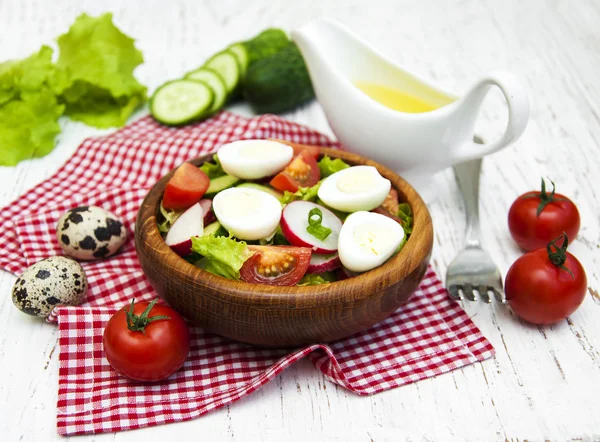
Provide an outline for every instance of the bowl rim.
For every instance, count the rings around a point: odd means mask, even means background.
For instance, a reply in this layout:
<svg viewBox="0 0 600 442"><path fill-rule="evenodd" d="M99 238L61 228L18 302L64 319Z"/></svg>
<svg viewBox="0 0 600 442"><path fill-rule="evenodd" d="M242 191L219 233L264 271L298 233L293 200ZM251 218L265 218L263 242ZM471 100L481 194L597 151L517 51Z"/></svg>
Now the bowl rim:
<svg viewBox="0 0 600 442"><path fill-rule="evenodd" d="M424 258L429 258L433 245L433 228L429 211L421 197L408 182L391 170L375 161L348 151L317 146L320 150L320 157L327 155L333 158L339 158L353 165L370 165L376 167L382 176L390 180L393 186L398 192L401 202L409 202L413 215L413 231L401 251L376 268L347 279L326 284L309 286L273 286L228 279L211 273L195 266L178 255L167 245L158 229L157 217L160 200L167 182L174 173L177 167L168 172L150 188L139 208L135 226L136 249L139 241L144 240L143 231L147 234L146 241L151 242L153 253L157 256L175 256L181 266L177 269L183 278L190 278L205 289L203 295L219 297L222 302L227 297L233 302L254 306L261 304L265 307L280 308L321 308L325 305L336 304L365 297L361 292L371 293L367 288L380 290L387 286L399 282L418 268ZM197 166L212 159L213 152L186 161ZM353 286L362 287L361 290L352 291ZM423 242L426 247L419 247ZM408 265L402 265L408 260ZM248 297L250 291L252 296Z"/></svg>

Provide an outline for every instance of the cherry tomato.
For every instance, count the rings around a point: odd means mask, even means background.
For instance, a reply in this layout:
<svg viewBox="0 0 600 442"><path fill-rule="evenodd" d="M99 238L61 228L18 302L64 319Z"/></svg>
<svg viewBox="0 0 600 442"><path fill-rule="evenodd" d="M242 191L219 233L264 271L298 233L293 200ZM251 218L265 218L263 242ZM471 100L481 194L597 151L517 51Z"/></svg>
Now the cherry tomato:
<svg viewBox="0 0 600 442"><path fill-rule="evenodd" d="M580 226L580 216L576 206L572 201L563 195L555 193L555 187L553 182L553 189L551 193L546 192L545 182L542 178L541 192L532 191L520 196L511 206L508 216L509 229L512 237L523 250L530 251L545 247L552 240L564 232L572 239L577 236Z"/></svg>
<svg viewBox="0 0 600 442"><path fill-rule="evenodd" d="M548 244L546 249L540 249L527 253L516 260L510 268L506 276L505 287L506 298L513 312L525 320L534 324L551 324L561 321L576 311L583 301L587 290L587 280L585 272L579 261L572 255L566 251L569 239L565 234ZM562 246L558 247L556 243L561 237L565 237Z"/></svg>
<svg viewBox="0 0 600 442"><path fill-rule="evenodd" d="M270 182L273 187L280 191L285 191L296 192L299 187L311 187L319 181L320 177L320 170L316 160L308 151L303 150L299 155L295 156L285 169L274 177Z"/></svg>
<svg viewBox="0 0 600 442"><path fill-rule="evenodd" d="M155 305L155 299L152 303L144 302L134 303L120 310L111 317L104 330L103 343L104 350L107 360L118 373L133 380L150 382L165 379L180 369L187 357L190 346L189 330L185 321L176 311L165 305Z"/></svg>
<svg viewBox="0 0 600 442"><path fill-rule="evenodd" d="M253 246L251 245L247 247L256 253L245 262L240 270L241 279L247 282L283 286L291 286L297 284L307 271L310 262L311 252L310 248L289 246Z"/></svg>
<svg viewBox="0 0 600 442"><path fill-rule="evenodd" d="M196 203L202 198L209 186L210 181L207 175L197 167L187 162L181 165L175 172L172 178L167 183L163 196L162 204L165 209L178 210L184 210L190 207Z"/></svg>
<svg viewBox="0 0 600 442"><path fill-rule="evenodd" d="M275 139L268 139L274 141L288 145L292 147L294 151L294 156L300 155L303 150L307 150L309 154L317 160L320 155L320 147L314 145L310 145L295 143L283 140Z"/></svg>

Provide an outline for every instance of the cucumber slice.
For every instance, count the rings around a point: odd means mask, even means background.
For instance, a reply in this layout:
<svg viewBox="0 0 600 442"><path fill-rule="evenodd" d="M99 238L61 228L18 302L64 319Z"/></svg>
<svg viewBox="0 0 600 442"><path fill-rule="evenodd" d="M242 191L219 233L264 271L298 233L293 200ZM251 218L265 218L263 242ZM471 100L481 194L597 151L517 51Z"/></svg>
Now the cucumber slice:
<svg viewBox="0 0 600 442"><path fill-rule="evenodd" d="M248 67L249 62L248 53L245 47L242 43L235 43L228 47L227 50L232 52L237 58L241 71L242 77L244 76L246 71Z"/></svg>
<svg viewBox="0 0 600 442"><path fill-rule="evenodd" d="M242 188L250 188L265 192L273 196L279 200L281 202L283 198L283 193L280 192L271 187L251 182L246 182L237 186L237 187Z"/></svg>
<svg viewBox="0 0 600 442"><path fill-rule="evenodd" d="M214 69L203 67L187 74L185 78L204 82L212 89L215 97L209 113L215 113L223 107L227 99L227 89L224 78Z"/></svg>
<svg viewBox="0 0 600 442"><path fill-rule="evenodd" d="M213 56L206 62L204 66L215 70L223 77L229 96L233 93L240 82L241 78L241 69L236 55L232 51L225 50Z"/></svg>
<svg viewBox="0 0 600 442"><path fill-rule="evenodd" d="M214 235L221 227L221 225L219 221L214 221L214 222L205 227L204 226L203 235L204 236Z"/></svg>
<svg viewBox="0 0 600 442"><path fill-rule="evenodd" d="M171 81L164 84L155 91L150 101L150 112L156 120L164 124L171 125L181 125L208 116L214 100L214 93L208 85L199 81L183 79Z"/></svg>
<svg viewBox="0 0 600 442"><path fill-rule="evenodd" d="M228 175L224 175L219 177L211 179L208 189L206 191L206 195L212 195L233 186L238 183L241 179Z"/></svg>

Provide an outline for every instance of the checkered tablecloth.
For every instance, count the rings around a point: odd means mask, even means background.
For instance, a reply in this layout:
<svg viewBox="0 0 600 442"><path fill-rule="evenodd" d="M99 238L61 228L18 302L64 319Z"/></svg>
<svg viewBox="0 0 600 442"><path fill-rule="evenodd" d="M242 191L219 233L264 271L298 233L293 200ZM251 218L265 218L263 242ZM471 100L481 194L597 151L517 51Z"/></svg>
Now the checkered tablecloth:
<svg viewBox="0 0 600 442"><path fill-rule="evenodd" d="M361 395L372 394L437 375L492 356L493 348L459 306L448 297L435 273L430 269L409 302L385 321L360 334L329 344L318 343L294 350L260 349L210 334L193 326L190 356L181 370L165 381L147 385L118 376L103 356L102 337L104 325L113 313L132 299L149 300L157 296L141 271L133 243L133 231L137 210L148 189L164 174L184 161L215 150L224 143L239 139L273 137L301 143L335 147L336 143L310 129L271 115L247 119L224 112L208 121L178 129L164 127L145 117L110 135L85 140L72 157L57 173L0 211L0 268L18 274L36 261L62 253L55 239L55 226L60 215L69 208L81 205L101 206L120 217L129 229L129 239L119 254L103 261L82 263L91 288L82 306L56 308L47 320L58 323L60 355L57 431L64 435L117 431L192 419L253 392L287 367L305 356L331 381Z"/></svg>

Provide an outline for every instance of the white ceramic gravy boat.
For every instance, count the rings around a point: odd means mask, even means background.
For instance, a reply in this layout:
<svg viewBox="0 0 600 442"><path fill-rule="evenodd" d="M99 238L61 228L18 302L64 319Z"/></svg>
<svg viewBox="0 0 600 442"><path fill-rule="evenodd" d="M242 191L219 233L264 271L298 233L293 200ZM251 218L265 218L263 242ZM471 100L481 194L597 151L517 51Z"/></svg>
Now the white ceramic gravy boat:
<svg viewBox="0 0 600 442"><path fill-rule="evenodd" d="M419 189L434 173L454 164L490 154L509 145L523 133L529 117L528 93L510 73L500 72L482 79L461 98L418 76L386 58L342 25L334 20L322 18L292 32L292 38L300 48L308 68L317 98L335 135L347 149L373 159L393 169ZM509 114L507 127L500 140L480 145L474 142L474 127L479 110L487 93L492 86L498 86L505 96ZM421 113L406 113L391 109L372 99L353 84L358 81L373 83L395 89L439 107L432 111Z"/></svg>

